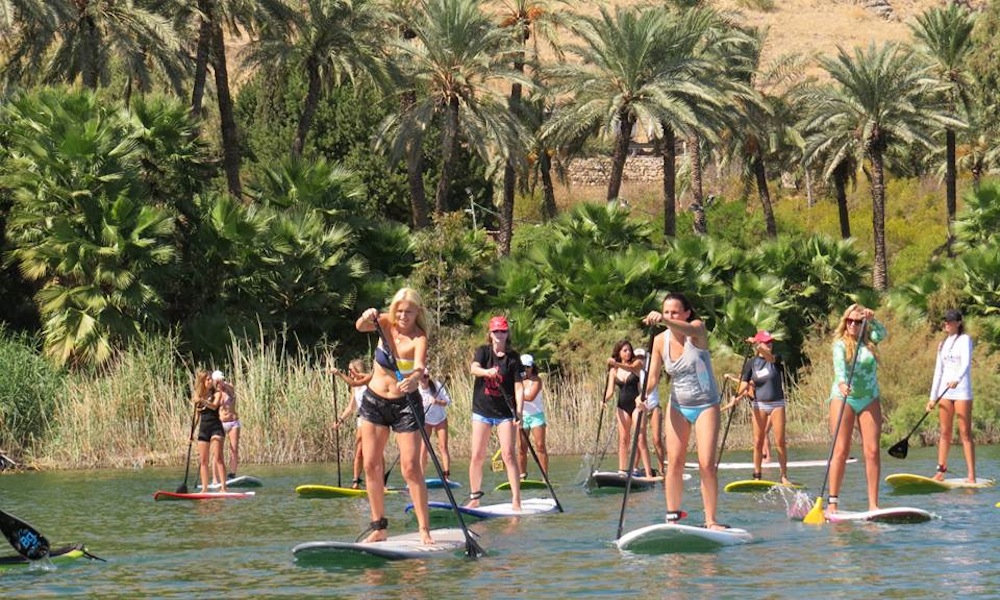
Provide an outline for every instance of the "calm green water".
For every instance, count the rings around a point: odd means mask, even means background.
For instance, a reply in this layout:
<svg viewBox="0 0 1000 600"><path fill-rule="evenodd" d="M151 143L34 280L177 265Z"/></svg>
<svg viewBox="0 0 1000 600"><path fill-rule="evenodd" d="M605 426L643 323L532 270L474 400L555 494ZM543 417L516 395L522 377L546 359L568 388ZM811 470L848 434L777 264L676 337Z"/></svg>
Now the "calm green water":
<svg viewBox="0 0 1000 600"><path fill-rule="evenodd" d="M644 593L653 597L710 598L820 597L839 592L854 597L990 596L1000 593L1000 567L995 559L996 535L1000 521L1000 488L898 497L883 484L883 506L918 506L941 517L920 525L851 524L808 526L787 519L782 501L743 494L721 494L720 520L752 531L757 542L712 553L650 556L622 555L613 545L623 496L619 494L590 495L574 483L582 468L579 457L561 457L552 463L564 514L483 522L472 525L489 555L477 561L460 557L390 563L380 567L306 567L295 564L290 549L299 542L330 539L352 541L368 522L366 502L357 499L321 500L296 498L293 489L301 483L336 483L335 465L248 468L243 473L263 477L265 485L252 500L201 502L153 502L155 489L176 490L184 469L34 473L0 476L0 506L40 528L54 544L81 541L108 563L79 561L48 569L0 571L0 595L5 598L52 597L68 594L95 597L299 597L303 596L397 598L619 597ZM664 512L662 489L632 494L626 509L625 531L661 520ZM932 473L935 459L929 449L912 449L905 462L883 455L883 474L898 472ZM865 508L861 465L850 465L841 498L845 510ZM388 513L393 534L416 527L403 513L406 496L389 498ZM998 447L979 448L980 477L997 478ZM689 482L685 500L692 524L702 522L696 478ZM817 491L823 479L823 468L793 469L793 478ZM825 448L794 451L794 459L825 458ZM748 472L722 471L721 483L748 477ZM727 451L726 460L747 460L747 454ZM509 501L509 494L493 492L486 500ZM488 473L486 484L501 482L497 474ZM431 499L444 499L444 492L436 489ZM963 466L955 450L954 467Z"/></svg>

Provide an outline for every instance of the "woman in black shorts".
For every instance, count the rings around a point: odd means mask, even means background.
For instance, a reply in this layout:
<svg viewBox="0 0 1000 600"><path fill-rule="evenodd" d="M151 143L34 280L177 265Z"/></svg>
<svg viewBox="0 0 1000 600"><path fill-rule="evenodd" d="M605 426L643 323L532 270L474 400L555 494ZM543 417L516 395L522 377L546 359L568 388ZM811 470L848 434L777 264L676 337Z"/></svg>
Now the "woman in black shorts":
<svg viewBox="0 0 1000 600"><path fill-rule="evenodd" d="M210 490L209 483L213 475L222 483L219 491L226 492L226 474L223 459L223 442L225 438L225 431L219 415L219 408L223 400L223 394L217 393L215 384L207 371L198 371L196 375L193 402L199 408L200 420L198 435L198 448L200 463L201 492L206 492ZM212 472L210 472L210 459L214 459L211 464Z"/></svg>

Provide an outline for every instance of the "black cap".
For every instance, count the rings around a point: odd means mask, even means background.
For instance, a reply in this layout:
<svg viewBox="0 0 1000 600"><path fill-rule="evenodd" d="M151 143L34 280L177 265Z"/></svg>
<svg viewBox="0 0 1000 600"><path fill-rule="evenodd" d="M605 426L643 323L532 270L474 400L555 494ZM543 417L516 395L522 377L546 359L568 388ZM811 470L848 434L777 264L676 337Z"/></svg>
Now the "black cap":
<svg viewBox="0 0 1000 600"><path fill-rule="evenodd" d="M944 312L944 320L950 322L957 322L962 321L962 315L960 311L956 309L949 309Z"/></svg>

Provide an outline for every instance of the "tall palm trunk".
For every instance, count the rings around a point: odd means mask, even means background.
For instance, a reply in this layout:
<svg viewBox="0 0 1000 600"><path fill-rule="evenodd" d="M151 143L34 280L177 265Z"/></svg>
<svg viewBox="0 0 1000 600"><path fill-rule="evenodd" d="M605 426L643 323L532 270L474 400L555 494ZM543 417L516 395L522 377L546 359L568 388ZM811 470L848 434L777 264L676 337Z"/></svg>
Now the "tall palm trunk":
<svg viewBox="0 0 1000 600"><path fill-rule="evenodd" d="M423 156L423 149L419 137L411 137L405 144L405 157L407 173L407 179L410 197L412 225L417 229L423 229L430 225L429 212L423 178L424 173ZM401 102L401 112L405 114L412 109L416 102L416 93L412 91L402 93Z"/></svg>
<svg viewBox="0 0 1000 600"><path fill-rule="evenodd" d="M452 174L454 167L454 157L457 146L457 135L459 120L459 102L457 98L451 98L446 111L442 132L442 159L440 177L437 187L435 202L435 211L440 215L448 210L448 198L450 190Z"/></svg>
<svg viewBox="0 0 1000 600"><path fill-rule="evenodd" d="M296 136L292 148L292 156L300 157L303 151L306 137L311 126L319 101L321 89L321 80L317 58L310 56L307 60L306 68L308 75L307 93L303 103L303 108L298 122Z"/></svg>
<svg viewBox="0 0 1000 600"><path fill-rule="evenodd" d="M888 291L888 281L885 230L885 193L884 164L882 150L877 147L869 149L869 155L872 165L872 174L871 191L873 206L873 234L875 249L875 253L873 269L873 287L878 291Z"/></svg>
<svg viewBox="0 0 1000 600"><path fill-rule="evenodd" d="M548 149L543 147L539 151L539 169L542 182L543 196L543 208L542 212L543 219L547 221L556 217L558 211L555 198L553 178L552 177L552 160Z"/></svg>
<svg viewBox="0 0 1000 600"><path fill-rule="evenodd" d="M836 201L838 209L838 214L842 239L847 239L851 237L850 218L847 203L847 195L846 190L848 179L848 164L841 162L833 172L832 179L835 190Z"/></svg>
<svg viewBox="0 0 1000 600"><path fill-rule="evenodd" d="M663 136L662 140L658 139L654 142L658 147L658 151L662 158L663 168L663 179L662 183L663 197L663 232L666 237L676 237L676 138L673 128L662 122Z"/></svg>
<svg viewBox="0 0 1000 600"><path fill-rule="evenodd" d="M503 179L502 202L500 213L498 240L498 251L501 256L506 256L510 254L513 223L513 215L517 178L513 157L508 157L505 165ZM516 115L521 114L520 106L522 95L522 84L513 82L508 104L509 109ZM523 52L519 52L514 62L514 69L523 73L525 68L523 56Z"/></svg>
<svg viewBox="0 0 1000 600"><path fill-rule="evenodd" d="M82 78L84 87L92 90L96 90L99 84L99 49L101 44L99 31L94 20L91 16L84 17L85 31L83 43L85 48L85 53L87 62L82 71Z"/></svg>
<svg viewBox="0 0 1000 600"><path fill-rule="evenodd" d="M635 119L627 108L622 107L619 111L619 130L616 136L607 196L608 203L618 199L623 178L624 168L627 158L628 151L632 138L632 131Z"/></svg>
<svg viewBox="0 0 1000 600"><path fill-rule="evenodd" d="M763 158L758 155L753 158L753 166L758 194L763 210L765 219L767 236L773 239L777 237L776 224L767 181L766 176L766 171Z"/></svg>
<svg viewBox="0 0 1000 600"><path fill-rule="evenodd" d="M216 89L221 125L221 131L223 154L223 165L230 194L238 199L242 198L242 185L240 179L241 156L237 128L230 91L223 33L221 25L213 20L212 27L213 48L212 57L212 64L215 77Z"/></svg>
<svg viewBox="0 0 1000 600"><path fill-rule="evenodd" d="M953 129L946 129L946 172L945 176L946 190L947 228L947 239L946 243L948 256L953 256L952 247L954 240L954 236L953 227L956 215L957 209L956 168L956 135Z"/></svg>
<svg viewBox="0 0 1000 600"><path fill-rule="evenodd" d="M691 133L688 138L688 151L690 163L692 201L692 209L694 213L694 220L693 227L696 234L701 235L707 235L708 231L703 195L703 175L700 148L700 136L696 133Z"/></svg>
<svg viewBox="0 0 1000 600"><path fill-rule="evenodd" d="M211 44L211 21L203 16L200 23L197 45L191 105L191 114L196 120L200 119L203 107L203 101L205 89ZM199 0L198 5L204 15L207 9L205 0Z"/></svg>

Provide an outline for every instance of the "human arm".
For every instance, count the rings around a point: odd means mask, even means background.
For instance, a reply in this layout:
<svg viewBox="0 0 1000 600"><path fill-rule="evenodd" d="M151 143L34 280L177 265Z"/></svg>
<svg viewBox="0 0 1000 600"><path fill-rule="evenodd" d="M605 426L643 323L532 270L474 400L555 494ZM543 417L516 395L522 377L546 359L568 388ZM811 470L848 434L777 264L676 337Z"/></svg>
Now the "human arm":
<svg viewBox="0 0 1000 600"><path fill-rule="evenodd" d="M949 387L953 389L957 387L960 381L970 376L972 350L973 344L970 336L966 334L961 334L956 341L956 350L959 355L959 374L958 378L948 383Z"/></svg>
<svg viewBox="0 0 1000 600"><path fill-rule="evenodd" d="M833 343L832 356L834 372L834 379L837 384L838 390L841 397L845 398L849 395L848 378L848 363L846 355L846 347L843 340L838 340Z"/></svg>
<svg viewBox="0 0 1000 600"><path fill-rule="evenodd" d="M654 338L653 344L650 352L648 369L645 382L646 396L649 397L656 389L660 380L660 375L663 365L663 360L662 353L665 335L661 333Z"/></svg>
<svg viewBox="0 0 1000 600"><path fill-rule="evenodd" d="M483 378L496 378L499 374L499 367L495 366L490 368L486 368L482 365L489 363L489 347L484 345L477 348L475 352L473 360L470 366L470 372L474 377Z"/></svg>
<svg viewBox="0 0 1000 600"><path fill-rule="evenodd" d="M675 336L681 336L689 338L694 346L699 349L708 349L708 344L707 329L704 324L700 319L695 319L691 321L686 321L667 318L663 313L652 311L642 321L648 325L662 324L671 330Z"/></svg>
<svg viewBox="0 0 1000 600"><path fill-rule="evenodd" d="M541 390L541 379L529 378L522 381L524 402L533 402Z"/></svg>

